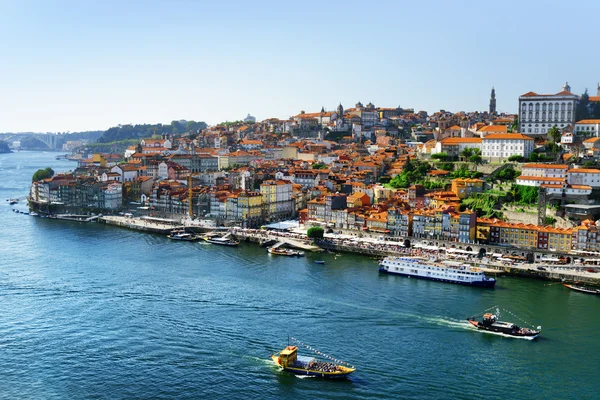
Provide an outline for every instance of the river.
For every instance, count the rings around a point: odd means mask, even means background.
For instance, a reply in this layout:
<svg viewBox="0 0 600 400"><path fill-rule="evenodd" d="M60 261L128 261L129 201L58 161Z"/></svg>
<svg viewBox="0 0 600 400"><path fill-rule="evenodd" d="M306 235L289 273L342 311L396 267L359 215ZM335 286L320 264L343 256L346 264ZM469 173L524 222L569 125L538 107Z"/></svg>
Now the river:
<svg viewBox="0 0 600 400"><path fill-rule="evenodd" d="M267 255L265 249L246 242L235 248L196 243L173 242L164 237L110 226L41 219L12 212L10 208L26 209L25 200L11 207L5 199L26 197L34 170L51 166L56 172L75 168L75 162L55 160L56 153L22 152L0 155L0 216L1 222L0 287L0 399L95 399L302 398L505 399L510 398L553 399L598 399L600 384L597 375L600 350L600 297L570 291L559 284L501 276L494 291L378 274L376 261L356 255L310 254L304 258L287 258ZM288 334L358 368L350 379L341 381L296 378L275 368L268 356L287 345ZM496 305L510 311L529 324L543 327L542 336L533 341L499 337L471 330L463 319ZM522 322L503 310L501 319ZM314 264L317 259L325 260L325 265Z"/></svg>

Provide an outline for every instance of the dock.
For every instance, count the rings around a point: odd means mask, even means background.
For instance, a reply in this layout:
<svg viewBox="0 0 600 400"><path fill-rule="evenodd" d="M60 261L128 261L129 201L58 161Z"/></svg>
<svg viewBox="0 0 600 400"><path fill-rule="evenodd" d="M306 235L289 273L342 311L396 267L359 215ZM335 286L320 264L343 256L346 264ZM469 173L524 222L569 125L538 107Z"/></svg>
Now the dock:
<svg viewBox="0 0 600 400"><path fill-rule="evenodd" d="M168 234L175 229L184 229L183 225L173 222L152 220L141 218L122 216L103 216L98 218L98 222L141 231L164 234Z"/></svg>

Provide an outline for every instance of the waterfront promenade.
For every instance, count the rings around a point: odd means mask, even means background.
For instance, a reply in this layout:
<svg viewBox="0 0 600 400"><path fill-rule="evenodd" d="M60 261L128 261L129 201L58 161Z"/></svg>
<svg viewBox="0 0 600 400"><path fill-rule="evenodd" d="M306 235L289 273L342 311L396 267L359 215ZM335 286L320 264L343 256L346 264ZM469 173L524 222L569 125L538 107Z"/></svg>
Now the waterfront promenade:
<svg viewBox="0 0 600 400"><path fill-rule="evenodd" d="M418 244L412 248L406 248L400 241L386 241L373 238L363 238L333 233L325 235L324 239L314 242L307 238L302 229L291 232L284 232L237 228L233 228L229 231L238 238L256 242L272 240L277 241L294 241L309 245L313 243L322 249L339 252L355 253L377 257L394 256L423 256L450 259L455 259L480 267L488 273L505 273L511 275L531 278L570 282L581 282L600 286L600 274L588 272L586 267L579 265L551 265L536 263L523 263L511 261L496 261L487 257L481 259L475 254L466 255L452 252L453 248L447 251L441 247L433 246L429 248Z"/></svg>

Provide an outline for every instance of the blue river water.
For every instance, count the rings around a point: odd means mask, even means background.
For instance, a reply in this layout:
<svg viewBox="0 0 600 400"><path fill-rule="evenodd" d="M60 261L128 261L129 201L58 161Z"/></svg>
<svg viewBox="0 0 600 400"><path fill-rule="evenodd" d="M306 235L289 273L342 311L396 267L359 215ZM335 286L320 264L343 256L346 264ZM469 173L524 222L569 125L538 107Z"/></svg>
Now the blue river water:
<svg viewBox="0 0 600 400"><path fill-rule="evenodd" d="M374 259L347 254L310 254L304 258L270 257L263 248L244 242L237 249L198 243L171 242L166 237L97 224L88 224L42 219L12 212L11 208L26 209L25 199L34 170L51 166L56 172L75 168L75 162L55 160L56 153L22 152L0 156L0 399L86 399L313 398L498 399L519 398L542 399L594 399L600 397L598 370L600 363L600 297L573 292L558 284L501 276L495 291L379 274ZM300 379L278 370L268 357L287 345L288 335L358 367L349 380ZM463 319L497 304L533 326L542 325L542 335L535 341L499 337L471 330ZM526 325L505 311L501 318ZM21 198L13 207L5 199ZM326 260L324 266L313 263L317 259Z"/></svg>

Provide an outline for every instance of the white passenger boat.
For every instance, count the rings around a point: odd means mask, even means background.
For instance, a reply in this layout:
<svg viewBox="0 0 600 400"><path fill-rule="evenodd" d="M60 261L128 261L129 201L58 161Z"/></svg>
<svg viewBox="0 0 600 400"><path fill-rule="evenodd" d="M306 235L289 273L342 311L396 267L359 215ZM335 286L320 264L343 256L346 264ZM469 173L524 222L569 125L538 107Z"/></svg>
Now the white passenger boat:
<svg viewBox="0 0 600 400"><path fill-rule="evenodd" d="M423 258L417 257L396 257L390 256L383 259L380 263L379 271L383 273L394 274L422 279L426 279L472 286L491 288L495 287L496 281L494 278L488 278L480 268L473 267L469 265L453 261L444 261L440 263Z"/></svg>

